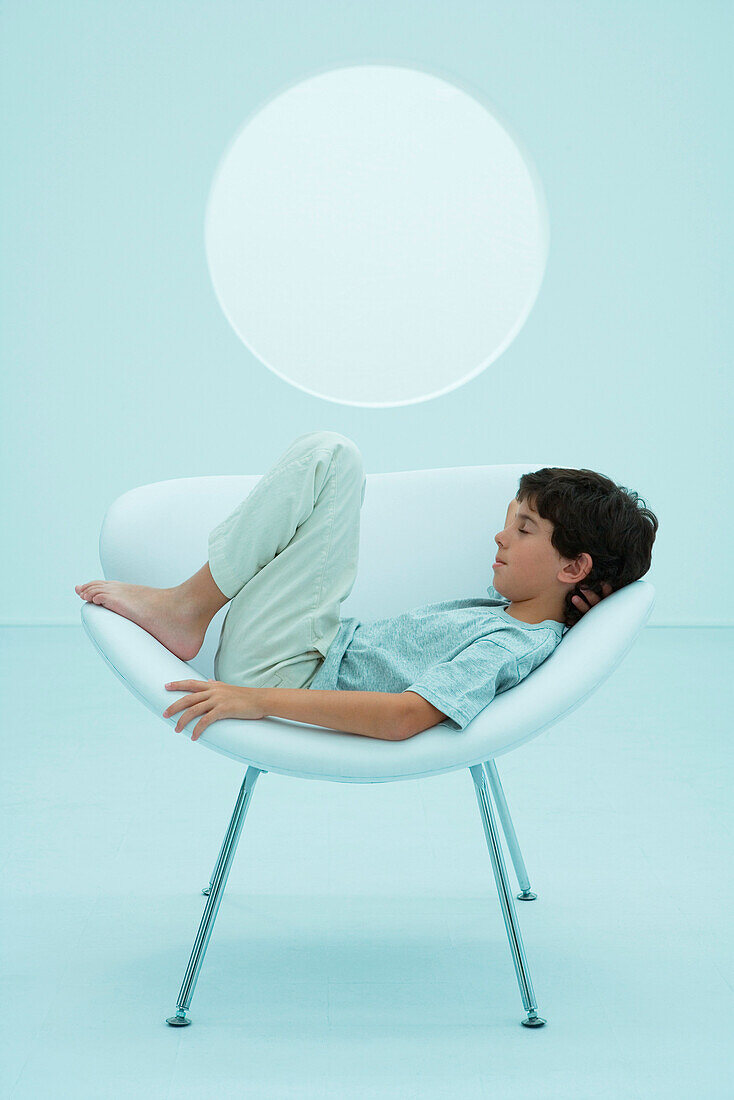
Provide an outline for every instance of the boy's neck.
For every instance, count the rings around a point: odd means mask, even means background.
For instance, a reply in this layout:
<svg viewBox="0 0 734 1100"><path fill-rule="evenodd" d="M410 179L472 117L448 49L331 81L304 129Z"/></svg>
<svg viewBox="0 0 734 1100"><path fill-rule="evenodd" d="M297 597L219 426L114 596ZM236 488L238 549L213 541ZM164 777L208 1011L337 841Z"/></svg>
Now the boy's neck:
<svg viewBox="0 0 734 1100"><path fill-rule="evenodd" d="M533 625L549 619L565 625L562 607L558 607L556 602L538 598L524 601L517 601L509 603L505 608L507 614L521 622Z"/></svg>

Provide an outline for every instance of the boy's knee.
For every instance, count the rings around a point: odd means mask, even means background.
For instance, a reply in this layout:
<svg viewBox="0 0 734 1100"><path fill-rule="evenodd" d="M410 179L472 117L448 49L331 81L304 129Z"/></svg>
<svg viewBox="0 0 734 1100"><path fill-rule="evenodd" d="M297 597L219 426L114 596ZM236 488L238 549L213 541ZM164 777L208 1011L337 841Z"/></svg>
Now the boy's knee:
<svg viewBox="0 0 734 1100"><path fill-rule="evenodd" d="M312 447L323 447L332 451L338 450L350 456L361 468L362 462L362 456L358 446L352 439L340 433L326 430L309 433L301 437L301 441Z"/></svg>
<svg viewBox="0 0 734 1100"><path fill-rule="evenodd" d="M366 481L363 459L360 449L352 439L340 433L324 430L304 434L294 441L288 453L291 458L302 458L311 454L315 451L322 451L331 455L333 461L337 462L345 487L353 481L361 486L361 504L364 500Z"/></svg>

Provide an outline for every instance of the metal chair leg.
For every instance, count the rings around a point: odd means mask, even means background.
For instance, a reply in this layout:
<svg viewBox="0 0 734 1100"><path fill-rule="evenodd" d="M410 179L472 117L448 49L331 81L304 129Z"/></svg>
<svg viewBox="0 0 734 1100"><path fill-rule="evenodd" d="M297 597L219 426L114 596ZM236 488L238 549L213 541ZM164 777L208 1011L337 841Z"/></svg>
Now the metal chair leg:
<svg viewBox="0 0 734 1100"><path fill-rule="evenodd" d="M236 824L239 803L236 801L231 818L220 849L219 855L207 887L201 890L203 895L209 896L218 872L225 859L228 845ZM263 773L266 773L263 768Z"/></svg>
<svg viewBox="0 0 734 1100"><path fill-rule="evenodd" d="M516 874L521 891L516 897L520 900L527 901L536 899L538 895L530 890L530 883L518 842L514 827L494 759L490 759L483 764L492 791Z"/></svg>
<svg viewBox="0 0 734 1100"><path fill-rule="evenodd" d="M521 1023L528 1027L541 1027L547 1020L539 1017L519 926L503 857L499 834L491 801L490 790L486 774L482 765L475 765L469 768L474 784L493 870L524 1008L528 1015Z"/></svg>
<svg viewBox="0 0 734 1100"><path fill-rule="evenodd" d="M186 1016L202 964L222 897L255 784L262 770L249 765L241 786L230 823L219 855L210 887L211 888L178 997L176 1015L166 1019L168 1025L177 1027L186 1026L192 1022Z"/></svg>

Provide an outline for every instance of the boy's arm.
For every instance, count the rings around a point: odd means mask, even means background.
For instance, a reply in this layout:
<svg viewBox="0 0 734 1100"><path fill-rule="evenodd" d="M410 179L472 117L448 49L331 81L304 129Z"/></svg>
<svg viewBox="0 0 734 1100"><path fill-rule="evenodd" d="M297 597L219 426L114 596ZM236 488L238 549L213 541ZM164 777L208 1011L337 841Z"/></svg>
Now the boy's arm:
<svg viewBox="0 0 734 1100"><path fill-rule="evenodd" d="M276 716L327 728L385 740L402 740L411 734L408 729L408 709L405 696L401 693L271 688L250 689L264 712L264 716Z"/></svg>

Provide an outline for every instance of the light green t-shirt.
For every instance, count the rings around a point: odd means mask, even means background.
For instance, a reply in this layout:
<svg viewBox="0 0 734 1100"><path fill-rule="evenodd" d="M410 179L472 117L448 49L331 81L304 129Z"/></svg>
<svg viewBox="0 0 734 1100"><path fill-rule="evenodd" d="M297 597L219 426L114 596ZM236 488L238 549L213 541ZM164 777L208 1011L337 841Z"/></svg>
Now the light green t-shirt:
<svg viewBox="0 0 734 1100"><path fill-rule="evenodd" d="M499 693L513 687L545 660L560 642L565 629L561 622L549 619L537 624L521 623L505 612L509 602L490 585L487 597L472 597L429 604L390 618L364 623L355 618L344 619L325 659L309 687L313 690L335 690L401 692L409 689L421 696L448 716L439 724L460 731Z"/></svg>

